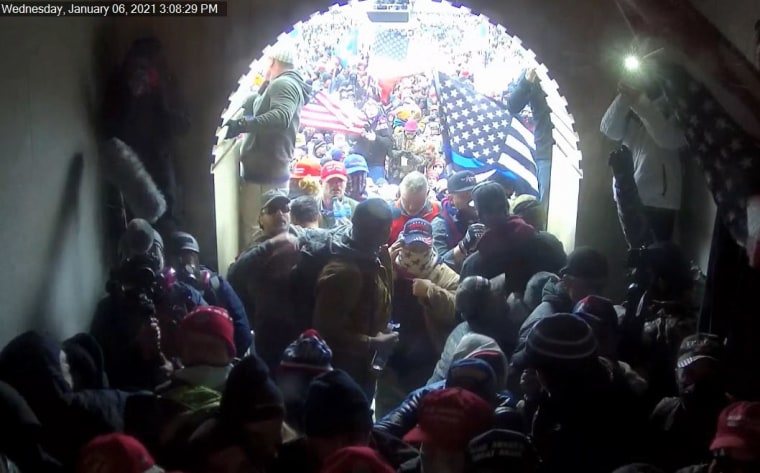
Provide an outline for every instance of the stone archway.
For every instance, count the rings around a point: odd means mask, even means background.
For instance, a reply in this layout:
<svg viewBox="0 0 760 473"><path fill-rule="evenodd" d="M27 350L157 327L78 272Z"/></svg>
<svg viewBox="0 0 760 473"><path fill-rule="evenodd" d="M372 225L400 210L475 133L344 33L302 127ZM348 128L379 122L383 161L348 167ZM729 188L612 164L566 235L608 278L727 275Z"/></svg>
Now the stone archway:
<svg viewBox="0 0 760 473"><path fill-rule="evenodd" d="M552 119L555 126L554 137L556 141L552 174L552 191L549 204L549 230L556 234L569 251L575 246L580 180L583 176L581 169L581 154L578 134L575 130L575 121L568 109L568 102L562 95L557 83L550 74L548 69L529 48L523 46L522 50L534 63L553 112ZM220 268L225 268L238 253L237 237L239 233L238 214L238 157L235 147L229 142L223 142L217 134L217 144L213 149L214 161L212 168L215 186L215 197L217 250ZM245 97L260 58L256 58L238 82L238 88L229 96L229 104L222 114L221 121L230 118ZM291 31L304 22L294 24L278 36L276 41L264 48L264 52L279 40L286 38ZM440 3L478 16L467 7L454 5L444 0ZM314 12L312 16L346 6L337 4L325 10ZM488 20L504 34L508 34L504 27ZM513 41L522 45L520 39L509 34Z"/></svg>

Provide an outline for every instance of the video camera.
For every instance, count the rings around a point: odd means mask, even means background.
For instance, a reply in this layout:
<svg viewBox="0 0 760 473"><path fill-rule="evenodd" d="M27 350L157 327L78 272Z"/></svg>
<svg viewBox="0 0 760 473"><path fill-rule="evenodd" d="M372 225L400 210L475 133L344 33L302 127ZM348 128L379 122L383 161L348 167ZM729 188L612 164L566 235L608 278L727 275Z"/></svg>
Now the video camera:
<svg viewBox="0 0 760 473"><path fill-rule="evenodd" d="M152 315L155 311L155 303L163 297L171 287L174 277L174 271L162 272L158 261L149 255L139 255L128 259L112 271L106 286L107 293L113 297L133 303L142 308L146 315Z"/></svg>

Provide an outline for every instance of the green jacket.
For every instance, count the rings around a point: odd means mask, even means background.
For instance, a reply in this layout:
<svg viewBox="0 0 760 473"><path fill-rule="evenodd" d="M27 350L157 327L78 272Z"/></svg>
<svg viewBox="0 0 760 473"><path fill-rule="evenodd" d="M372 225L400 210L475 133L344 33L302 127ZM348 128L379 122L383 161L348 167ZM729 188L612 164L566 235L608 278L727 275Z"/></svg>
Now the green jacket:
<svg viewBox="0 0 760 473"><path fill-rule="evenodd" d="M300 124L301 109L309 100L311 88L296 71L286 71L268 84L263 90L249 98L243 106L245 115L254 117L248 123L247 132L242 141L240 152L244 179L249 182L264 184L282 184L289 180L289 165L294 152L295 140Z"/></svg>

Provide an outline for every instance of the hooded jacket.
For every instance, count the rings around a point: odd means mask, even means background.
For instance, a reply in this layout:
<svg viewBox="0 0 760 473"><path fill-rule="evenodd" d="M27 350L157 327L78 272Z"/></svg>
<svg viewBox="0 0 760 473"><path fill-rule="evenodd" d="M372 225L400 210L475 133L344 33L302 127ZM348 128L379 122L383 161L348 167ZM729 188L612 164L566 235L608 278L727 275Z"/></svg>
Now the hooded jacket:
<svg viewBox="0 0 760 473"><path fill-rule="evenodd" d="M263 184L282 184L289 180L289 166L295 147L295 140L300 124L300 115L302 107L309 101L311 88L296 71L283 72L244 104L244 113L254 117L248 124L249 133L244 136L241 145L241 159L243 166L243 174L246 181Z"/></svg>
<svg viewBox="0 0 760 473"><path fill-rule="evenodd" d="M401 439L418 423L418 411L421 400L429 393L446 387L446 375L451 364L466 358L476 352L484 350L494 350L503 353L493 339L479 334L469 334L459 340L447 364L442 358L428 384L412 392L398 407L387 414L375 424L375 430L382 431ZM497 393L497 408L514 407L514 399L507 391ZM503 373L497 373L498 384L506 385L507 371ZM503 361L506 367L506 356ZM439 377L442 371L444 376Z"/></svg>
<svg viewBox="0 0 760 473"><path fill-rule="evenodd" d="M372 354L369 349L369 338L386 329L391 316L391 298L393 287L393 270L387 247L382 247L376 255L356 250L351 246L351 235L349 233L332 239L328 242L329 260L321 270L316 280L313 326L324 338L333 351L333 366L346 371L361 385L369 380Z"/></svg>
<svg viewBox="0 0 760 473"><path fill-rule="evenodd" d="M72 466L80 448L95 436L123 430L124 425L124 414L129 394L114 390L94 390L74 392L64 377L60 361L61 345L53 339L35 332L26 332L12 340L0 353L0 377L23 396L41 424L41 446L65 466Z"/></svg>

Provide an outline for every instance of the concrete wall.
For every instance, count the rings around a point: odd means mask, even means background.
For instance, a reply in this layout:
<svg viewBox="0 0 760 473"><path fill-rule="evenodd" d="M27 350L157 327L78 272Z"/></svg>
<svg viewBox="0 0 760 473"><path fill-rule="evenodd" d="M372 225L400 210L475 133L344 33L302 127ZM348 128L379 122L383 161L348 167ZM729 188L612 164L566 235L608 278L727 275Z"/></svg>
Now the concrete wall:
<svg viewBox="0 0 760 473"><path fill-rule="evenodd" d="M70 335L88 325L94 306L103 291L102 224L97 163L92 132L94 106L99 94L94 85L98 83L94 48L97 23L91 20L20 19L0 19L0 57L3 71L0 75L0 135L2 170L0 174L0 214L4 220L0 228L0 259L3 265L3 282L0 286L0 299L3 305L0 345L20 332L34 327L45 328L60 336Z"/></svg>

